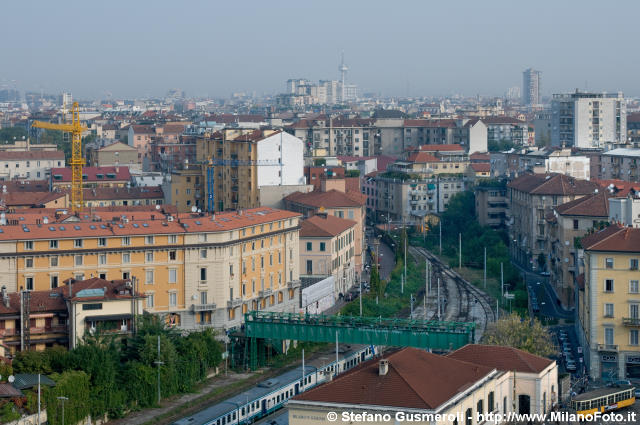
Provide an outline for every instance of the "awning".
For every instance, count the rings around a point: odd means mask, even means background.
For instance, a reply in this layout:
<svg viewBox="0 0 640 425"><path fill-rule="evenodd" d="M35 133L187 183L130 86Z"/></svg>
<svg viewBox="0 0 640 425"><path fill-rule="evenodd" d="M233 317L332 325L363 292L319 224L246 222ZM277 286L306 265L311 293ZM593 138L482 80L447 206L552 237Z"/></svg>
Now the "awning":
<svg viewBox="0 0 640 425"><path fill-rule="evenodd" d="M126 319L131 319L133 315L129 314L119 314L117 315L111 315L95 316L85 317L85 322L98 321L108 321Z"/></svg>

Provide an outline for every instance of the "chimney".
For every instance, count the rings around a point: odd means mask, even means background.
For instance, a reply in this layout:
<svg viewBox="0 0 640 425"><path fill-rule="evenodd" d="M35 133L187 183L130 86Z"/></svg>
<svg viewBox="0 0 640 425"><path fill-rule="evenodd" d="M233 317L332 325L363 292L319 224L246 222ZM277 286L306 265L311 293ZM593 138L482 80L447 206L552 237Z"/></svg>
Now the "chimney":
<svg viewBox="0 0 640 425"><path fill-rule="evenodd" d="M388 373L389 365L389 361L386 359L381 359L379 362L379 376L384 376Z"/></svg>
<svg viewBox="0 0 640 425"><path fill-rule="evenodd" d="M7 293L6 286L3 285L1 289L2 300L4 305L8 308L10 303L9 302L9 298Z"/></svg>

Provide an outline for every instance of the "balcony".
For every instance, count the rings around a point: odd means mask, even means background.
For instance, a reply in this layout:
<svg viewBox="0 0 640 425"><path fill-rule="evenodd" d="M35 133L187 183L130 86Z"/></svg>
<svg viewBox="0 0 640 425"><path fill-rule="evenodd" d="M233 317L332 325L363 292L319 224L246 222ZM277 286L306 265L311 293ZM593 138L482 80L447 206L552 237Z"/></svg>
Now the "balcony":
<svg viewBox="0 0 640 425"><path fill-rule="evenodd" d="M232 300L227 301L227 308L234 308L239 306L242 305L243 301L241 298L237 298Z"/></svg>
<svg viewBox="0 0 640 425"><path fill-rule="evenodd" d="M299 280L295 280L287 282L287 286L289 289L293 289L297 288L301 286L301 281Z"/></svg>
<svg viewBox="0 0 640 425"><path fill-rule="evenodd" d="M191 309L192 312L196 312L211 311L215 310L217 308L216 304L212 303L213 304L192 304Z"/></svg>
<svg viewBox="0 0 640 425"><path fill-rule="evenodd" d="M266 289L259 291L259 296L262 297L266 297L272 295L273 291L270 289Z"/></svg>
<svg viewBox="0 0 640 425"><path fill-rule="evenodd" d="M597 347L597 351L606 352L617 352L618 350L618 345L608 344L597 344L596 349Z"/></svg>
<svg viewBox="0 0 640 425"><path fill-rule="evenodd" d="M633 327L640 327L640 318L623 318L622 321L624 326Z"/></svg>

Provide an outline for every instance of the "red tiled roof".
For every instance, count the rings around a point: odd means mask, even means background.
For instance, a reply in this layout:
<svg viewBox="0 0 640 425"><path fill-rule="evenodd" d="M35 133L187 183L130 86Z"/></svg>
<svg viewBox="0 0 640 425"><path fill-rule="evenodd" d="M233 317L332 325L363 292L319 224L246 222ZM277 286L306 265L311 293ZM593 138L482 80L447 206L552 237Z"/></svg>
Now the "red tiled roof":
<svg viewBox="0 0 640 425"><path fill-rule="evenodd" d="M102 182L125 181L130 181L131 175L128 167L124 166L114 167L116 166L106 166L102 167L83 167L83 174L88 177L82 181L87 182ZM71 182L72 174L72 168L51 168L51 178L54 184L57 182ZM116 176L113 178L108 177L108 174L112 174ZM102 179L96 176L102 174ZM56 178L56 176L61 176L61 178Z"/></svg>
<svg viewBox="0 0 640 425"><path fill-rule="evenodd" d="M19 390L14 387L9 383L0 383L0 398L18 397L22 397L23 393Z"/></svg>
<svg viewBox="0 0 640 425"><path fill-rule="evenodd" d="M609 199L610 195L603 191L589 195L557 206L554 208L560 215L577 216L600 217L607 219L609 215Z"/></svg>
<svg viewBox="0 0 640 425"><path fill-rule="evenodd" d="M300 237L331 237L336 236L353 227L357 224L355 221L344 219L328 214L317 214L301 222Z"/></svg>
<svg viewBox="0 0 640 425"><path fill-rule="evenodd" d="M587 195L593 193L598 186L594 183L590 181L578 179L562 174L525 174L518 177L506 185L510 188L523 192L540 195Z"/></svg>
<svg viewBox="0 0 640 425"><path fill-rule="evenodd" d="M436 157L426 152L413 152L408 156L407 160L416 163L427 163L440 162L440 160Z"/></svg>
<svg viewBox="0 0 640 425"><path fill-rule="evenodd" d="M539 373L555 362L555 361L526 352L512 347L492 345L468 344L463 347L447 355L447 357L496 369L502 371L512 371L530 373Z"/></svg>
<svg viewBox="0 0 640 425"><path fill-rule="evenodd" d="M19 180L17 181L2 181L0 185L2 186L6 186L8 193L15 192L44 192L49 190L49 184L47 180Z"/></svg>
<svg viewBox="0 0 640 425"><path fill-rule="evenodd" d="M420 145L419 148L420 151L429 152L442 152L459 151L463 152L464 148L458 144L430 144L426 145ZM414 150L418 150L418 148L413 148Z"/></svg>
<svg viewBox="0 0 640 425"><path fill-rule="evenodd" d="M360 193L346 193L338 191L336 189L325 192L314 191L309 193L295 192L284 198L285 201L316 207L327 207L331 208L336 207L360 207L366 204L366 196Z"/></svg>
<svg viewBox="0 0 640 425"><path fill-rule="evenodd" d="M51 290L47 291L31 291L30 306L30 313L34 313L64 311L67 309L63 299L58 294L55 290ZM20 292L14 292L12 293L6 293L9 300L9 306L7 306L0 295L0 315L15 314L20 312Z"/></svg>
<svg viewBox="0 0 640 425"><path fill-rule="evenodd" d="M640 228L624 227L616 225L611 225L604 229L586 236L581 241L581 245L585 250L594 251L617 252L625 252L640 253Z"/></svg>
<svg viewBox="0 0 640 425"><path fill-rule="evenodd" d="M130 128L132 128L134 132L134 133L143 134L151 134L155 135L155 131L153 127L148 125L131 125Z"/></svg>
<svg viewBox="0 0 640 425"><path fill-rule="evenodd" d="M370 360L328 382L294 397L293 403L306 401L355 405L366 405L424 409L436 409L456 395L491 374L495 368L470 363L445 356L438 355L414 348L405 348L385 356L389 363L388 373L379 376L379 359Z"/></svg>
<svg viewBox="0 0 640 425"><path fill-rule="evenodd" d="M470 165L472 169L476 172L487 172L487 173L491 171L491 165L488 163L471 163Z"/></svg>
<svg viewBox="0 0 640 425"><path fill-rule="evenodd" d="M389 164L390 164L394 163L397 159L397 157L393 156L392 156L381 155L376 157L377 159L377 170L380 171L386 171Z"/></svg>
<svg viewBox="0 0 640 425"><path fill-rule="evenodd" d="M8 192L0 195L0 197L6 206L7 207L32 206L36 207L45 205L47 203L65 197L67 193L55 192L32 192ZM61 207L66 206L61 204Z"/></svg>
<svg viewBox="0 0 640 425"><path fill-rule="evenodd" d="M92 200L113 200L128 199L132 200L141 199L163 199L164 195L161 186L152 186L148 187L134 187L130 188L116 187L101 187L83 190L83 197L85 201Z"/></svg>
<svg viewBox="0 0 640 425"><path fill-rule="evenodd" d="M131 280L107 280L95 277L84 280L67 279L64 281L65 286L58 287L54 291L58 292L66 299L68 299L71 291L72 300L77 301L132 299ZM88 296L79 292L90 289L100 289L104 290L104 295L100 296ZM138 292L137 297L143 297Z"/></svg>
<svg viewBox="0 0 640 425"><path fill-rule="evenodd" d="M60 151L0 151L0 160L8 161L33 160L64 160L65 158L64 152Z"/></svg>
<svg viewBox="0 0 640 425"><path fill-rule="evenodd" d="M475 152L470 155L470 160L476 162L490 162L490 154L486 153L483 153Z"/></svg>
<svg viewBox="0 0 640 425"><path fill-rule="evenodd" d="M625 197L630 193L640 193L640 182L632 182L614 179L602 180L593 178L592 181L596 183L603 188L608 189L612 187L616 196Z"/></svg>

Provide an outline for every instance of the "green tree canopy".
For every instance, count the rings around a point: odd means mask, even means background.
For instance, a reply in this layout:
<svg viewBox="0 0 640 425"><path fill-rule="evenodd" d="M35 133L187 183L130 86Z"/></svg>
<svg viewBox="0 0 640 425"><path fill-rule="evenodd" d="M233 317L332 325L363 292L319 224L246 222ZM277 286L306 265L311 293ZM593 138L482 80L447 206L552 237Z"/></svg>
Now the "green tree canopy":
<svg viewBox="0 0 640 425"><path fill-rule="evenodd" d="M539 320L534 319L532 324L529 320L522 319L519 315L515 313L500 319L489 325L482 339L484 343L492 345L502 345L517 348L539 356L547 357L555 353L556 349L552 342L551 336Z"/></svg>

